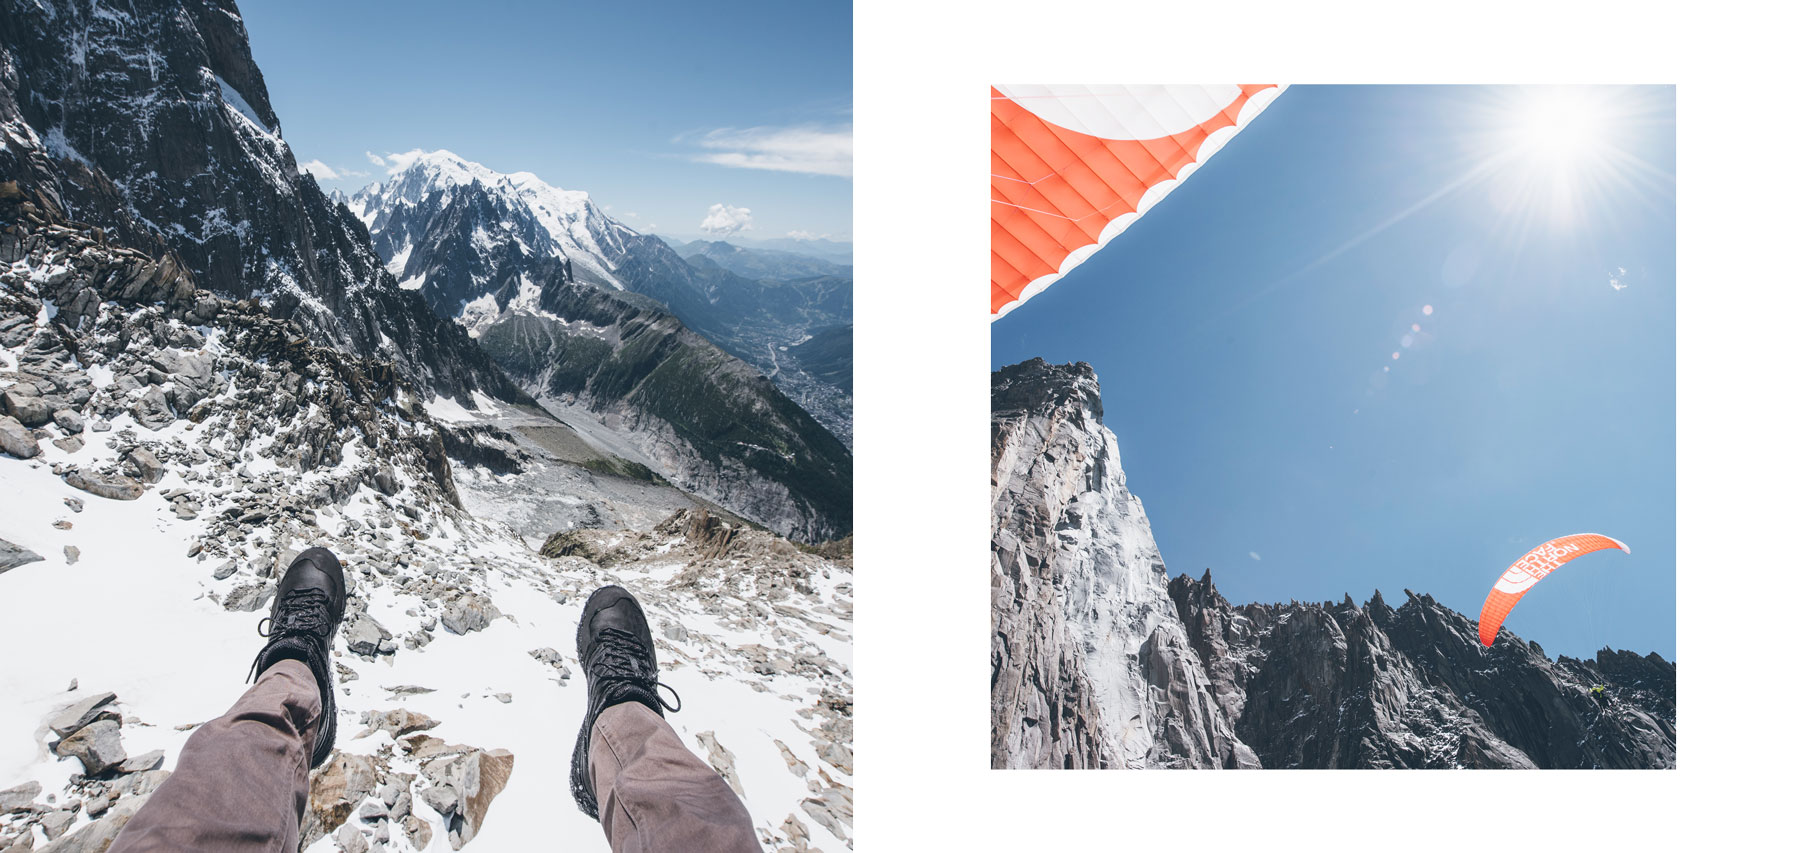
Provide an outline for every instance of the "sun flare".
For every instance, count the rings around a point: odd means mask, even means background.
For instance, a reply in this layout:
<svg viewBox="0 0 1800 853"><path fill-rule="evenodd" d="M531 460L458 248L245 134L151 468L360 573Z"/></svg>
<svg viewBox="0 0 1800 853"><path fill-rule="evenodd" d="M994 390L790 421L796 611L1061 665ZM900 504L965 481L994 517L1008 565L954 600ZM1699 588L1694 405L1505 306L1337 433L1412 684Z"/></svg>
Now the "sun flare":
<svg viewBox="0 0 1800 853"><path fill-rule="evenodd" d="M1521 153L1543 165L1559 168L1577 167L1603 149L1605 140L1602 106L1594 94L1588 90L1557 87L1535 92L1520 105L1516 135Z"/></svg>
<svg viewBox="0 0 1800 853"><path fill-rule="evenodd" d="M1629 88L1602 86L1528 86L1508 89L1472 117L1477 160L1475 173L1507 227L1523 230L1546 226L1562 230L1578 229L1605 210L1672 186L1672 175L1660 174L1632 152L1635 137L1646 128L1644 100Z"/></svg>

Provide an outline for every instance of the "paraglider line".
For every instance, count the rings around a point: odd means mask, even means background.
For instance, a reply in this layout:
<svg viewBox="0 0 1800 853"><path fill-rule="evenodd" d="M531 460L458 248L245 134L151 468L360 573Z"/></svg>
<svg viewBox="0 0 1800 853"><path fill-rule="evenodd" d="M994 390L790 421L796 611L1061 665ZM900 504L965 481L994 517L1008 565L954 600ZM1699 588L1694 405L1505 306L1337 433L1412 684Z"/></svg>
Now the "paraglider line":
<svg viewBox="0 0 1800 853"><path fill-rule="evenodd" d="M1072 218L1055 213L1025 206L997 199L991 199L992 203L1000 204L1026 211L1056 218L1071 222L1078 222L1104 212L1107 208L1101 208L1079 218ZM1106 207L1116 206L1119 202L1115 203Z"/></svg>

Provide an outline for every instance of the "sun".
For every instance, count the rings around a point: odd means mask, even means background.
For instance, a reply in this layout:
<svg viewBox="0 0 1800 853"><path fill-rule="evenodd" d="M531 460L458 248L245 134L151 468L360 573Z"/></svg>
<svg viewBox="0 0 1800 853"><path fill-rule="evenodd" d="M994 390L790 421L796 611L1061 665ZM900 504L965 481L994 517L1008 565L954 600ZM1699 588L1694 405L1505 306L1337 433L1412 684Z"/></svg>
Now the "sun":
<svg viewBox="0 0 1800 853"><path fill-rule="evenodd" d="M1657 175L1649 165L1629 152L1635 134L1643 131L1646 103L1643 96L1629 87L1593 86L1525 86L1502 89L1472 117L1471 128L1478 164L1475 171L1505 225L1521 234L1542 226L1574 234L1601 212L1657 186L1672 184L1672 176Z"/></svg>
<svg viewBox="0 0 1800 853"><path fill-rule="evenodd" d="M1606 147L1605 103L1591 89L1566 87L1548 87L1530 92L1519 103L1513 141L1518 153L1541 167L1556 169L1572 169L1585 165Z"/></svg>

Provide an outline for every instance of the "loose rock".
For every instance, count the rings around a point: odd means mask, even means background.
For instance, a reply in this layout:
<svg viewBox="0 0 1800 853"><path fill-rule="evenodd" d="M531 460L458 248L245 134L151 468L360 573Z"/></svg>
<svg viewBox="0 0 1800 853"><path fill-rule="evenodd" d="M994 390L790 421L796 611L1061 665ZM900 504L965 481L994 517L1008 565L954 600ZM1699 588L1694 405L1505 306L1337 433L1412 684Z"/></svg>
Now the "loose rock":
<svg viewBox="0 0 1800 853"><path fill-rule="evenodd" d="M135 500L143 494L144 490L142 485L126 477L109 474L102 474L85 469L78 469L64 475L64 481L71 486L101 497L116 500Z"/></svg>
<svg viewBox="0 0 1800 853"><path fill-rule="evenodd" d="M113 702L117 698L114 693L108 692L85 697L71 704L52 718L49 724L52 731L61 736L66 737L99 718L105 713L104 706Z"/></svg>
<svg viewBox="0 0 1800 853"><path fill-rule="evenodd" d="M0 539L0 574L19 566L43 560L43 557L27 549L22 548L4 539Z"/></svg>
<svg viewBox="0 0 1800 853"><path fill-rule="evenodd" d="M144 483L156 483L162 479L164 472L163 465L149 449L142 446L138 446L130 451L125 458L127 465L135 471L138 479Z"/></svg>
<svg viewBox="0 0 1800 853"><path fill-rule="evenodd" d="M0 415L0 450L15 457L30 458L37 456L41 452L36 437L20 421L9 415Z"/></svg>
<svg viewBox="0 0 1800 853"><path fill-rule="evenodd" d="M99 719L60 741L55 748L56 754L67 757L72 756L80 760L88 775L93 776L115 769L128 759L121 742L119 722L113 719Z"/></svg>
<svg viewBox="0 0 1800 853"><path fill-rule="evenodd" d="M155 750L145 754L131 758L120 766L120 773L135 773L159 769L162 765L164 760L164 750Z"/></svg>
<svg viewBox="0 0 1800 853"><path fill-rule="evenodd" d="M0 792L0 815L25 810L31 805L42 790L41 784L35 781L31 781Z"/></svg>
<svg viewBox="0 0 1800 853"><path fill-rule="evenodd" d="M227 610L243 612L255 612L265 607L273 596L275 589L275 585L264 583L252 583L238 586L227 595L224 605Z"/></svg>
<svg viewBox="0 0 1800 853"><path fill-rule="evenodd" d="M85 424L82 418L74 411L66 408L56 410L52 415L53 420L62 430L71 435L82 433L85 429Z"/></svg>
<svg viewBox="0 0 1800 853"><path fill-rule="evenodd" d="M442 618L444 628L454 634L460 635L481 630L489 626L494 618L500 617L501 613L486 596L478 593L463 593L446 605Z"/></svg>

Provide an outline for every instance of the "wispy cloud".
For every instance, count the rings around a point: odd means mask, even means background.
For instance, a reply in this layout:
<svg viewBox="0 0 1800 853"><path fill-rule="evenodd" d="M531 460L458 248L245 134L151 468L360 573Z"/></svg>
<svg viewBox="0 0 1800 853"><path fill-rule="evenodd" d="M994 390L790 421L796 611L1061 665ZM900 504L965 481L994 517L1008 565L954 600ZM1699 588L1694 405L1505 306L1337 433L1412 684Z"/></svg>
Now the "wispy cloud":
<svg viewBox="0 0 1800 853"><path fill-rule="evenodd" d="M794 230L787 232L786 236L796 240L828 240L832 239L830 233L815 233L804 230Z"/></svg>
<svg viewBox="0 0 1800 853"><path fill-rule="evenodd" d="M388 175L396 175L403 171L422 158L426 156L428 152L416 148L406 152L388 154L384 156L376 154L370 151L365 151L365 156L372 164L385 170Z"/></svg>
<svg viewBox="0 0 1800 853"><path fill-rule="evenodd" d="M319 159L315 159L299 165L301 170L313 175L317 180L339 180L353 178L367 177L369 173L364 171L357 171L344 168L334 169Z"/></svg>
<svg viewBox="0 0 1800 853"><path fill-rule="evenodd" d="M722 237L752 229L751 211L747 208L735 207L725 204L714 204L709 209L708 213L700 225L701 230L707 234Z"/></svg>
<svg viewBox="0 0 1800 853"><path fill-rule="evenodd" d="M851 177L853 155L852 132L849 126L802 125L789 127L724 128L713 130L690 140L708 151L694 156L697 161L732 167L845 177ZM688 141L688 137L677 137L676 142Z"/></svg>
<svg viewBox="0 0 1800 853"><path fill-rule="evenodd" d="M1251 551L1253 552L1249 552L1249 557L1256 561L1261 561L1261 556L1257 552Z"/></svg>

